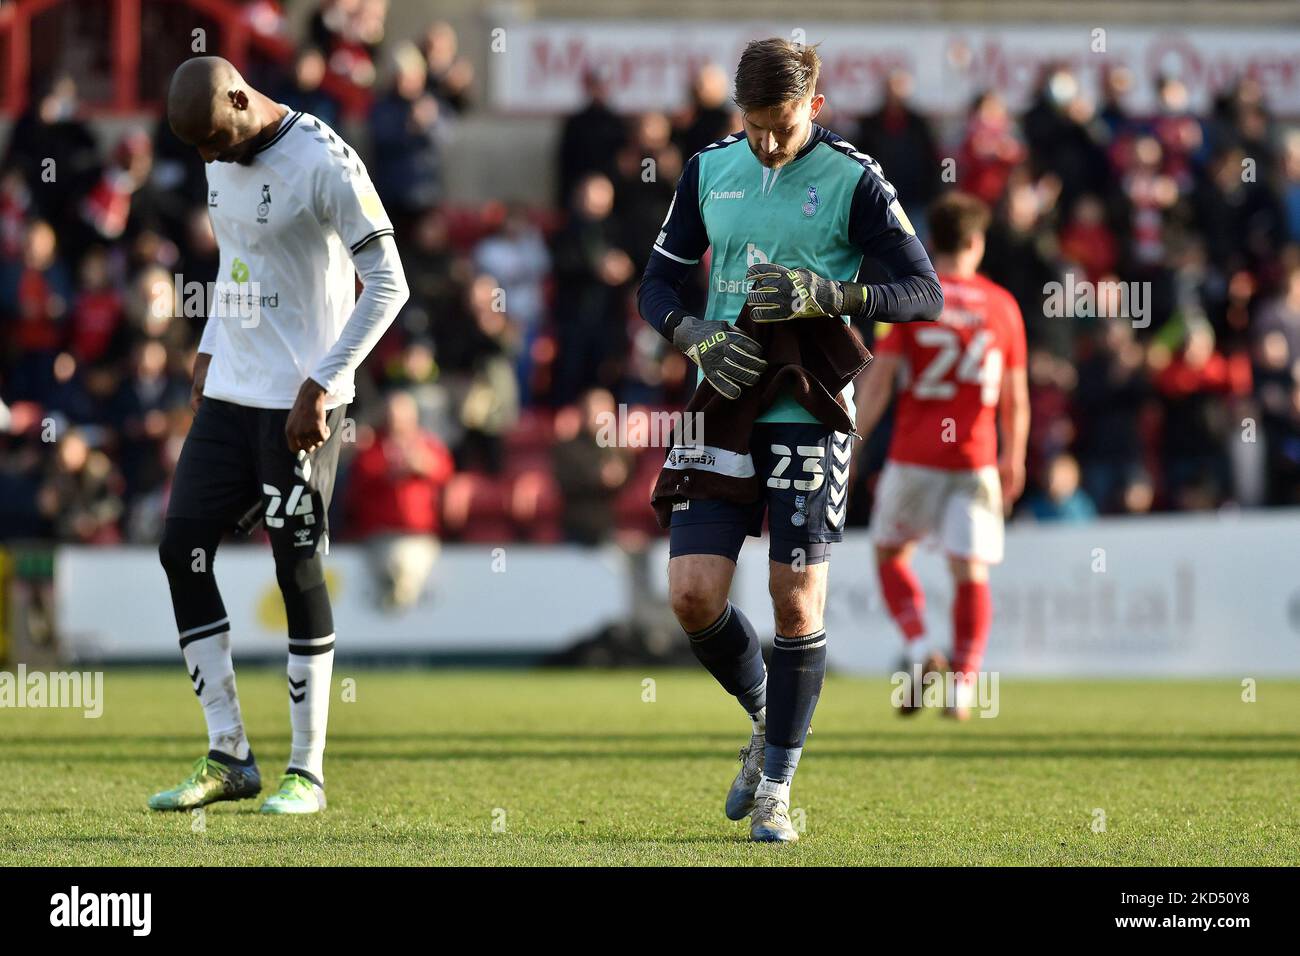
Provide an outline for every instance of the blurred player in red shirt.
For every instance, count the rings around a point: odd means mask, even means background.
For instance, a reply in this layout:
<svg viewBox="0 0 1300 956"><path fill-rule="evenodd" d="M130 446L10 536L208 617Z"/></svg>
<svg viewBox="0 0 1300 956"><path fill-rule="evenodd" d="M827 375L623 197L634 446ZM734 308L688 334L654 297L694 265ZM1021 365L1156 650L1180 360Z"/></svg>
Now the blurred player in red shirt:
<svg viewBox="0 0 1300 956"><path fill-rule="evenodd" d="M1003 514L1023 491L1029 416L1024 323L1014 299L1006 290L976 273L984 252L989 210L980 199L954 191L939 198L930 209L931 252L944 293L945 306L936 323L880 326L874 361L863 375L856 429L864 435L876 426L897 386L898 397L888 458L877 487L872 527L883 599L905 638L904 671L910 675L948 672L950 663L925 637L924 595L910 564L916 543L934 537L947 553L954 584L952 670L957 674L955 699L945 711L963 720L969 713L992 619L987 567L1003 559ZM920 708L921 687L912 687L899 712L913 713Z"/></svg>

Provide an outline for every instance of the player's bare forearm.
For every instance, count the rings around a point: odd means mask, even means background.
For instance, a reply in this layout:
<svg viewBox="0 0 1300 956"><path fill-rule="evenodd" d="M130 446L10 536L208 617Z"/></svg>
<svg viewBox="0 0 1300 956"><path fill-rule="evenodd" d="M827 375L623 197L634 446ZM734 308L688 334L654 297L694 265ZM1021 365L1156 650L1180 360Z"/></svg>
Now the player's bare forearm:
<svg viewBox="0 0 1300 956"><path fill-rule="evenodd" d="M1016 501L1024 491L1027 448L1030 420L1030 411L1026 369L1020 368L1008 371L1004 378L999 404L999 422L1004 444L999 459L999 470L1004 500L1008 506Z"/></svg>
<svg viewBox="0 0 1300 956"><path fill-rule="evenodd" d="M1030 418L1030 408L1026 372L1024 368L1008 371L1000 402L1000 415L1003 434L1009 437L1008 450L1011 455L1021 461L1026 458Z"/></svg>
<svg viewBox="0 0 1300 956"><path fill-rule="evenodd" d="M203 398L203 391L209 366L213 356L209 353L199 352L196 354L193 371L193 380L190 405L193 411L197 413Z"/></svg>
<svg viewBox="0 0 1300 956"><path fill-rule="evenodd" d="M855 384L857 411L856 430L865 440L875 428L889 405L898 364L898 358L891 354L877 356L859 376Z"/></svg>
<svg viewBox="0 0 1300 956"><path fill-rule="evenodd" d="M330 430L326 421L325 402L327 393L323 387L309 377L302 385L286 420L285 433L290 451L295 452L302 450L312 453L328 439Z"/></svg>

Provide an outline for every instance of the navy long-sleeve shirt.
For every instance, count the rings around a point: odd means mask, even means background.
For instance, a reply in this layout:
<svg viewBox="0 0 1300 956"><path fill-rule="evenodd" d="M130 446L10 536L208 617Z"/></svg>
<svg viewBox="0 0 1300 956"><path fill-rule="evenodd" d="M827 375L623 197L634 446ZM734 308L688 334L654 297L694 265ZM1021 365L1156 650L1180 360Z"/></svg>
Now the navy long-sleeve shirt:
<svg viewBox="0 0 1300 956"><path fill-rule="evenodd" d="M638 307L643 318L664 335L664 323L672 313L685 311L679 290L709 247L713 247L709 288L711 318L734 320L744 299L743 274L752 262L774 261L791 268L807 268L827 278L860 282L864 284L862 319L889 322L935 319L943 307L943 295L935 270L878 164L834 133L814 124L810 139L791 162L774 171L762 166L750 150L743 133L732 134L693 156L686 165L638 289Z"/></svg>

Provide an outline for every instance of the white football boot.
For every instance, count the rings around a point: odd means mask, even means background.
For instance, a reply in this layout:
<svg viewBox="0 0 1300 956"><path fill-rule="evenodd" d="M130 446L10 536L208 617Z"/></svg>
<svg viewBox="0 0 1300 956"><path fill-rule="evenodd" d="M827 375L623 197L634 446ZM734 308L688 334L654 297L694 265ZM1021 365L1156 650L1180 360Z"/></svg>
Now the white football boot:
<svg viewBox="0 0 1300 956"><path fill-rule="evenodd" d="M764 777L758 785L754 798L754 805L751 815L751 841L758 842L792 843L798 840L798 834L793 827L789 815L789 803L790 785Z"/></svg>
<svg viewBox="0 0 1300 956"><path fill-rule="evenodd" d="M726 798L725 813L728 819L735 821L744 819L753 809L756 790L762 776L765 753L765 733L754 733L751 737L749 744L741 749L739 753L741 768L731 785Z"/></svg>

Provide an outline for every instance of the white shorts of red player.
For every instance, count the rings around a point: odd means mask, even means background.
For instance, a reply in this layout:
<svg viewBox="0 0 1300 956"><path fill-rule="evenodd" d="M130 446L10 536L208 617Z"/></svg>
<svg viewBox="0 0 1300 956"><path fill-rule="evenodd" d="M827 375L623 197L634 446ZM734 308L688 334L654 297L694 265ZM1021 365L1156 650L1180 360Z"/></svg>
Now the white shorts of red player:
<svg viewBox="0 0 1300 956"><path fill-rule="evenodd" d="M913 542L934 541L951 557L979 560L989 564L1001 563L1004 551L1004 524L1000 483L997 467L990 466L974 470L948 470L887 461L877 485L874 510L871 520L871 538L877 546L898 547Z"/></svg>

